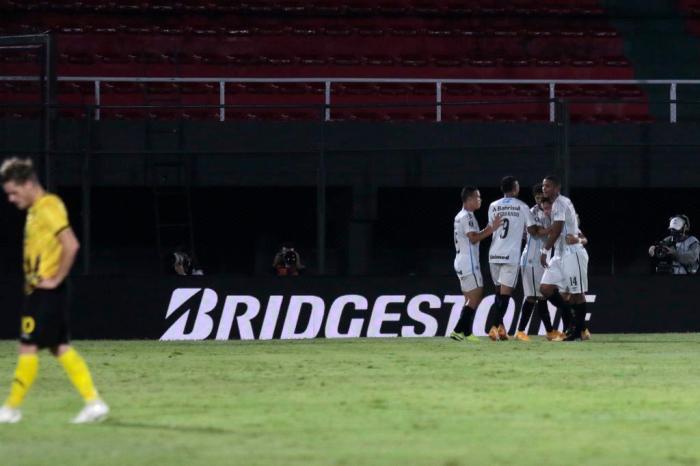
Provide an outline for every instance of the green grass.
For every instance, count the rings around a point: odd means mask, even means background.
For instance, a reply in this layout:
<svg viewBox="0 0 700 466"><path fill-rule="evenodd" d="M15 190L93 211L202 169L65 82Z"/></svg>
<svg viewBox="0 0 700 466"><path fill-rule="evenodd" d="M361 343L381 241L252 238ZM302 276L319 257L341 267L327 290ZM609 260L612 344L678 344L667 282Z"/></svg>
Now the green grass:
<svg viewBox="0 0 700 466"><path fill-rule="evenodd" d="M111 418L100 425L74 426L66 423L82 405L57 363L46 353L42 353L39 377L24 406L21 424L0 426L0 465L21 465L369 465L586 464L637 465L700 464L700 334L661 334L657 335L597 335L587 343L507 342L458 343L447 339L387 339L239 342L76 342L76 347L86 357L98 386L113 411ZM0 341L0 372L8 386L16 359L14 341Z"/></svg>

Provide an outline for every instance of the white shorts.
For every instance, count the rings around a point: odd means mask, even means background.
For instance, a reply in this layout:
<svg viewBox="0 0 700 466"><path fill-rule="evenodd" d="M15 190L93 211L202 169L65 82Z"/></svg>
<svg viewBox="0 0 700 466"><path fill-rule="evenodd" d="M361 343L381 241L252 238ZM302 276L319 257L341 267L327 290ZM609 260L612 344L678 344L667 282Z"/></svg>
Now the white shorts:
<svg viewBox="0 0 700 466"><path fill-rule="evenodd" d="M541 297L543 296L540 291L540 285L542 278L545 269L541 265L526 265L521 267L524 297Z"/></svg>
<svg viewBox="0 0 700 466"><path fill-rule="evenodd" d="M479 273L463 275L458 275L461 290L464 294L472 291L483 286L483 281L480 271Z"/></svg>
<svg viewBox="0 0 700 466"><path fill-rule="evenodd" d="M479 264L472 264L471 258L467 256L456 256L454 263L454 268L460 283L460 287L463 293L466 293L478 288L483 287L484 284Z"/></svg>
<svg viewBox="0 0 700 466"><path fill-rule="evenodd" d="M541 284L556 285L560 291L575 294L584 293L588 291L588 280L587 275L588 255L584 248L563 256L553 256L548 263L548 267L544 272L541 280Z"/></svg>
<svg viewBox="0 0 700 466"><path fill-rule="evenodd" d="M493 281L496 286L504 285L514 289L518 281L519 268L519 264L509 264L489 263L490 270Z"/></svg>

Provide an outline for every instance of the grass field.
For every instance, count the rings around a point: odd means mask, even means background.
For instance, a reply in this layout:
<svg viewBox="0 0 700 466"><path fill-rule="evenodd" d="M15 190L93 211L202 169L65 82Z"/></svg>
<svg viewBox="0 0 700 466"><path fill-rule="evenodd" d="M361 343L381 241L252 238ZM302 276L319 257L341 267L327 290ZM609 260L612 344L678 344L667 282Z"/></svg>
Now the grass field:
<svg viewBox="0 0 700 466"><path fill-rule="evenodd" d="M550 464L635 465L700 464L700 334L659 334L655 335L597 335L588 343L506 342L459 343L446 339L386 339L241 342L76 342L76 346L87 359L104 398L112 405L112 417L100 425L72 426L66 423L82 405L56 361L43 352L39 377L23 408L24 418L20 424L0 426L0 465L15 465L404 465ZM1 341L0 346L0 374L7 390L15 362L15 342Z"/></svg>

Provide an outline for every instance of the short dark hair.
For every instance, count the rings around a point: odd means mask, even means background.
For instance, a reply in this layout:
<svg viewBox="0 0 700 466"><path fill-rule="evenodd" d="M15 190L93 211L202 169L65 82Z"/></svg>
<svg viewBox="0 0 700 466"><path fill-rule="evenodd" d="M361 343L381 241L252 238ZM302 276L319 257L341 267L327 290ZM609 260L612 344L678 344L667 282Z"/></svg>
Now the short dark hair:
<svg viewBox="0 0 700 466"><path fill-rule="evenodd" d="M553 175L548 175L543 179L549 181L557 187L560 187L561 185L560 179L557 176Z"/></svg>
<svg viewBox="0 0 700 466"><path fill-rule="evenodd" d="M461 199L463 203L466 202L467 199L472 196L474 192L478 190L478 188L474 186L466 186L462 189L461 194Z"/></svg>
<svg viewBox="0 0 700 466"><path fill-rule="evenodd" d="M538 183L532 186L532 194L535 195L539 194L543 194L543 187L542 183Z"/></svg>
<svg viewBox="0 0 700 466"><path fill-rule="evenodd" d="M501 189L502 193L505 193L512 192L515 188L516 183L518 182L516 178L512 176L505 176L501 181Z"/></svg>
<svg viewBox="0 0 700 466"><path fill-rule="evenodd" d="M3 184L11 181L22 185L28 181L37 181L36 173L34 169L32 160L28 158L27 159L23 159L16 157L5 159L0 167L0 180Z"/></svg>

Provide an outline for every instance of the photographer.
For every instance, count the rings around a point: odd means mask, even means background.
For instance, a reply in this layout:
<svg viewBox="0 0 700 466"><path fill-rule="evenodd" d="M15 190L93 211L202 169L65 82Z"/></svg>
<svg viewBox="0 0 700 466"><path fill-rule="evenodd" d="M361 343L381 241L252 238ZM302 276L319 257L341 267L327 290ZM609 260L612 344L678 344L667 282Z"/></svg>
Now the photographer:
<svg viewBox="0 0 700 466"><path fill-rule="evenodd" d="M670 219L669 228L670 235L649 248L649 255L652 259L655 273L660 274L669 274L678 275L695 274L698 270L700 255L700 242L696 237L688 235L690 225L689 218L685 215L680 214L675 216Z"/></svg>
<svg viewBox="0 0 700 466"><path fill-rule="evenodd" d="M196 275L203 275L203 270L196 268L190 254L179 248L173 252L171 257L173 270L178 275L189 276Z"/></svg>
<svg viewBox="0 0 700 466"><path fill-rule="evenodd" d="M297 276L306 268L301 262L300 254L295 249L292 245L287 244L282 246L279 252L277 252L273 260L272 267L277 276Z"/></svg>

